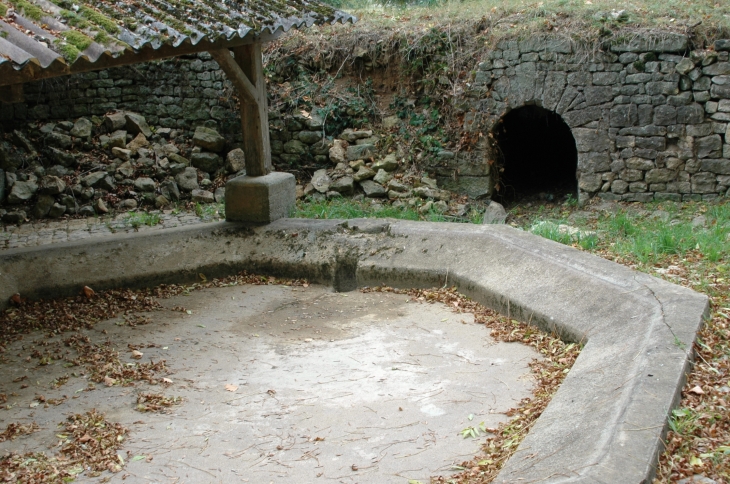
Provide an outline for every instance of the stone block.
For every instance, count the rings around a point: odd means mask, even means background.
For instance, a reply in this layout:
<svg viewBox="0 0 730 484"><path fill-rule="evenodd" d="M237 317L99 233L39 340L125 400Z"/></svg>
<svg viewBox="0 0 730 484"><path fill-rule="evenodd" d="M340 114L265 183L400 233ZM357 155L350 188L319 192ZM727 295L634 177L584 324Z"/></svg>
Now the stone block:
<svg viewBox="0 0 730 484"><path fill-rule="evenodd" d="M667 103L673 106L685 106L691 103L693 99L693 94L690 92L683 92L677 95L668 96Z"/></svg>
<svg viewBox="0 0 730 484"><path fill-rule="evenodd" d="M698 158L717 158L720 156L722 148L722 138L716 134L696 139L695 144L696 153Z"/></svg>
<svg viewBox="0 0 730 484"><path fill-rule="evenodd" d="M226 157L226 169L229 173L233 174L245 169L245 154L241 148L236 148L228 153Z"/></svg>
<svg viewBox="0 0 730 484"><path fill-rule="evenodd" d="M639 181L637 182L633 182L629 184L629 192L634 193L642 193L647 191L648 187L646 183Z"/></svg>
<svg viewBox="0 0 730 484"><path fill-rule="evenodd" d="M191 164L202 171L209 173L214 173L223 166L223 160L217 153L203 152L199 152L197 153L192 153L191 158Z"/></svg>
<svg viewBox="0 0 730 484"><path fill-rule="evenodd" d="M655 166L653 161L643 158L637 157L633 157L626 160L626 168L633 170L640 170L644 171L647 170L651 170Z"/></svg>
<svg viewBox="0 0 730 484"><path fill-rule="evenodd" d="M585 109L570 111L564 114L563 118L567 125L571 127L582 126L592 121L601 120L602 112L599 106L594 106Z"/></svg>
<svg viewBox="0 0 730 484"><path fill-rule="evenodd" d="M559 102L566 84L566 74L562 72L549 71L547 74L545 79L542 97L543 107L549 110L554 110Z"/></svg>
<svg viewBox="0 0 730 484"><path fill-rule="evenodd" d="M676 118L677 123L684 124L689 124L694 125L702 123L704 120L704 111L703 107L698 104L690 104L692 105L682 106L678 107L676 113L677 117Z"/></svg>
<svg viewBox="0 0 730 484"><path fill-rule="evenodd" d="M594 72L593 75L593 86L606 86L616 84L619 82L619 72Z"/></svg>
<svg viewBox="0 0 730 484"><path fill-rule="evenodd" d="M194 202L207 203L211 203L215 202L215 197L213 193L209 191L200 189L196 189L191 192L191 200Z"/></svg>
<svg viewBox="0 0 730 484"><path fill-rule="evenodd" d="M646 172L644 179L646 183L654 184L659 183L666 183L672 181L676 177L676 173L672 170L664 168L658 168L656 169L652 169Z"/></svg>
<svg viewBox="0 0 730 484"><path fill-rule="evenodd" d="M243 176L232 179L226 184L225 211L227 221L266 224L278 219L290 216L294 210L296 195L296 179L291 173L273 172L267 175L255 177Z"/></svg>
<svg viewBox="0 0 730 484"><path fill-rule="evenodd" d="M688 74L691 70L695 68L695 64L690 58L685 58L676 64L675 69L680 74L684 75Z"/></svg>
<svg viewBox="0 0 730 484"><path fill-rule="evenodd" d="M702 73L707 76L713 76L730 75L730 62L719 62L702 68Z"/></svg>
<svg viewBox="0 0 730 484"><path fill-rule="evenodd" d="M621 180L628 182L633 182L638 181L643 179L644 172L641 170L627 168L621 171L620 176Z"/></svg>
<svg viewBox="0 0 730 484"><path fill-rule="evenodd" d="M730 51L730 39L719 39L721 40L716 40L714 45L715 49L715 51L719 52L722 51Z"/></svg>
<svg viewBox="0 0 730 484"><path fill-rule="evenodd" d="M578 185L580 190L587 192L596 192L601 188L602 184L602 180L600 174L596 174L582 173L580 176Z"/></svg>
<svg viewBox="0 0 730 484"><path fill-rule="evenodd" d="M579 152L588 152L593 151L597 152L609 150L611 146L611 142L606 131L587 128L576 128L572 130L574 138L576 142L576 147Z"/></svg>
<svg viewBox="0 0 730 484"><path fill-rule="evenodd" d="M664 151L666 146L666 137L656 136L654 137L635 137L635 145L637 148L650 149L660 151Z"/></svg>
<svg viewBox="0 0 730 484"><path fill-rule="evenodd" d="M144 116L134 113L125 113L125 124L127 131L131 132L134 134L141 133L148 138L152 136L153 134L148 125L146 120Z"/></svg>
<svg viewBox="0 0 730 484"><path fill-rule="evenodd" d="M578 154L578 164L577 166L579 171L585 173L596 173L609 171L611 162L609 154L606 152L587 152Z"/></svg>
<svg viewBox="0 0 730 484"><path fill-rule="evenodd" d="M710 93L713 98L726 99L730 99L730 84L721 85L719 84L713 84L710 88Z"/></svg>
<svg viewBox="0 0 730 484"><path fill-rule="evenodd" d="M613 100L613 88L610 86L586 86L583 92L586 100L586 104L590 106L595 105L602 104Z"/></svg>
<svg viewBox="0 0 730 484"><path fill-rule="evenodd" d="M193 138L193 144L207 150L218 153L224 150L225 144L225 138L219 134L216 130L202 126L198 126L195 131Z"/></svg>
<svg viewBox="0 0 730 484"><path fill-rule="evenodd" d="M112 132L124 129L126 123L125 114L122 112L118 112L116 113L112 113L107 115L103 117L103 122L108 131Z"/></svg>
<svg viewBox="0 0 730 484"><path fill-rule="evenodd" d="M659 105L654 110L654 117L653 124L660 126L665 126L675 124L677 123L677 108L667 105Z"/></svg>
<svg viewBox="0 0 730 484"><path fill-rule="evenodd" d="M363 144L361 145L352 145L347 147L346 151L346 155L347 161L354 161L354 160L371 158L375 155L376 149L375 145L369 144Z"/></svg>
<svg viewBox="0 0 730 484"><path fill-rule="evenodd" d="M660 95L675 95L679 93L678 83L674 82L648 82L646 85L646 93L651 96Z"/></svg>
<svg viewBox="0 0 730 484"><path fill-rule="evenodd" d="M708 172L716 174L725 175L730 175L730 160L726 159L704 159L701 163L701 170L704 172Z"/></svg>
<svg viewBox="0 0 730 484"><path fill-rule="evenodd" d="M371 180L364 180L359 183L364 192L366 197L371 198L378 198L385 197L387 193L386 189L381 185Z"/></svg>
<svg viewBox="0 0 730 484"><path fill-rule="evenodd" d="M609 118L611 127L625 127L634 126L638 121L638 112L636 104L626 104L622 105L616 106L610 110Z"/></svg>
<svg viewBox="0 0 730 484"><path fill-rule="evenodd" d="M700 172L696 174L692 175L691 182L691 190L693 194L705 194L712 193L716 191L716 176L711 173Z"/></svg>
<svg viewBox="0 0 730 484"><path fill-rule="evenodd" d="M687 50L688 46L688 39L686 35L680 34L664 32L660 34L649 34L649 33L632 36L625 41L617 43L611 46L611 51L616 53L629 52L639 53L640 52L683 52Z"/></svg>

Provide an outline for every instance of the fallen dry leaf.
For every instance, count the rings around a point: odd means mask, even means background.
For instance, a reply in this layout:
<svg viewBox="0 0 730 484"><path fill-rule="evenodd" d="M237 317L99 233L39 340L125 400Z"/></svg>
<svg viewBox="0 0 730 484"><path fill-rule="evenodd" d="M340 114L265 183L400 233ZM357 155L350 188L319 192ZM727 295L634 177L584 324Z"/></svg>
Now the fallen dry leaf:
<svg viewBox="0 0 730 484"><path fill-rule="evenodd" d="M238 388L238 386L231 384L226 384L225 387L226 390L230 392L235 392Z"/></svg>
<svg viewBox="0 0 730 484"><path fill-rule="evenodd" d="M143 354L143 353L137 350L133 350L132 353L132 358L137 359L138 359L142 358Z"/></svg>
<svg viewBox="0 0 730 484"><path fill-rule="evenodd" d="M105 376L103 380L105 385L110 387L114 385L116 382L116 380L107 376Z"/></svg>
<svg viewBox="0 0 730 484"><path fill-rule="evenodd" d="M88 298L92 298L95 294L95 291L91 288L89 286L85 286L83 287L83 291L84 295Z"/></svg>
<svg viewBox="0 0 730 484"><path fill-rule="evenodd" d="M171 379L164 377L163 376L162 381L163 383L167 384L171 384L174 382Z"/></svg>
<svg viewBox="0 0 730 484"><path fill-rule="evenodd" d="M697 395L701 395L705 393L700 386L695 386L688 391L691 393L693 393Z"/></svg>

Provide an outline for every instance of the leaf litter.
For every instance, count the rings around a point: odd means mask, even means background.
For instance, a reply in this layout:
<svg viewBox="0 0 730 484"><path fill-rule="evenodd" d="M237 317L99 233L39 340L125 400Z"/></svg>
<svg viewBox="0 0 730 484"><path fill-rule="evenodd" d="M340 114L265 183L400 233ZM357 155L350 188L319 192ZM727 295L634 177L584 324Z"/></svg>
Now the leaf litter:
<svg viewBox="0 0 730 484"><path fill-rule="evenodd" d="M388 287L363 288L363 292L388 292L408 295L415 301L423 303L442 303L452 308L455 313L473 313L475 323L484 325L490 329L490 336L499 342L518 342L532 347L543 356L542 360L535 360L528 364L535 379L532 397L522 399L517 407L509 409L505 414L512 419L493 428L485 428L481 426L469 427L459 433L466 438L479 437L479 431L489 433L479 455L456 466L457 473L449 476L435 476L431 478L431 483L487 483L493 480L547 406L580 353L581 345L562 341L558 335L545 333L536 327L504 316L458 293L455 287L430 289L396 289Z"/></svg>
<svg viewBox="0 0 730 484"><path fill-rule="evenodd" d="M138 290L120 289L96 291L86 285L77 296L47 300L30 301L16 294L11 297L11 307L0 313L0 324L3 328L0 338L0 364L7 360L5 353L9 344L36 332L42 332L45 338L33 342L34 348L24 361L36 360L39 367L61 360L67 368L81 367L90 384L82 391L95 390L95 384L133 386L138 382L171 386L172 380L162 375L168 372L164 360L124 363L111 340L98 344L82 333L102 321L121 317L120 326L134 327L153 323L153 318L138 313L165 310L159 300L206 288L251 284L264 285L309 286L306 280L277 278L250 274L244 271L236 275L220 279L201 278L202 282L189 285L161 285L155 288ZM60 449L54 456L42 452L10 453L0 458L0 481L35 484L73 481L82 472L91 477L100 475L104 471L119 472L126 462L118 453L129 431L120 424L108 421L103 414L93 410L82 414L76 414L61 423L65 432L57 435ZM147 412L165 412L173 405L182 404L183 398L143 392L138 395L136 410ZM0 436L0 442L41 430L33 421L29 424L11 423ZM69 398L49 399L38 393L30 407L59 405ZM70 375L64 375L51 382L51 388L59 388L68 382ZM130 346L132 359L139 360L144 353ZM75 333L58 341L50 341L54 337L71 332ZM8 396L0 393L0 403L7 403ZM177 306L172 310L186 311ZM27 379L20 377L16 383Z"/></svg>
<svg viewBox="0 0 730 484"><path fill-rule="evenodd" d="M31 484L71 481L82 472L91 477L98 476L104 471L119 472L124 464L124 459L117 453L129 431L120 424L107 421L104 416L95 410L82 414L74 414L58 425L63 427L63 432L57 434L59 451L55 456L49 456L42 452L12 453L0 458L0 478L5 482L21 482Z"/></svg>
<svg viewBox="0 0 730 484"><path fill-rule="evenodd" d="M138 396L136 410L142 412L167 412L171 406L181 404L183 400L182 397L177 396L173 397L167 397L159 393L140 393Z"/></svg>

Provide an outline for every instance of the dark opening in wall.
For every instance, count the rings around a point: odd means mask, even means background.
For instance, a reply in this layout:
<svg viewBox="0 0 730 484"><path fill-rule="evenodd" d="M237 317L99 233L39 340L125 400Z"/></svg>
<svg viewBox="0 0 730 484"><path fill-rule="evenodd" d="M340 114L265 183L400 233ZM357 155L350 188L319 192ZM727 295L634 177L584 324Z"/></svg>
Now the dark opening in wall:
<svg viewBox="0 0 730 484"><path fill-rule="evenodd" d="M571 130L558 114L535 105L518 108L509 112L495 125L493 147L496 157L496 165L504 169L498 175L493 198L507 202L537 196L548 200L560 198L569 194L577 198L577 149Z"/></svg>

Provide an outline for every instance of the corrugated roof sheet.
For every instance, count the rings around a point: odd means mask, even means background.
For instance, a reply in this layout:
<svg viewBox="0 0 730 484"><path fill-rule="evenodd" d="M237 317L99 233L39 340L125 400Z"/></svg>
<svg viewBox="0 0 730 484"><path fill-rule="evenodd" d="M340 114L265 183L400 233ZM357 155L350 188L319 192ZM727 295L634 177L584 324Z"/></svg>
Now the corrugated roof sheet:
<svg viewBox="0 0 730 484"><path fill-rule="evenodd" d="M176 55L247 43L256 38L266 40L290 29L357 20L352 16L316 1L303 0L5 0L0 0L0 85L16 84L31 80L169 57Z"/></svg>

